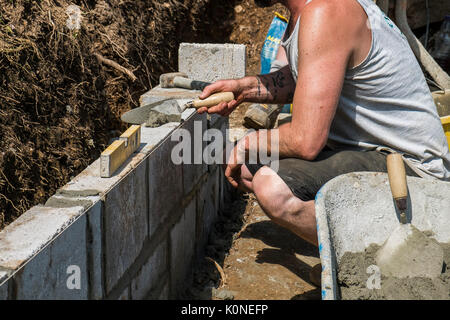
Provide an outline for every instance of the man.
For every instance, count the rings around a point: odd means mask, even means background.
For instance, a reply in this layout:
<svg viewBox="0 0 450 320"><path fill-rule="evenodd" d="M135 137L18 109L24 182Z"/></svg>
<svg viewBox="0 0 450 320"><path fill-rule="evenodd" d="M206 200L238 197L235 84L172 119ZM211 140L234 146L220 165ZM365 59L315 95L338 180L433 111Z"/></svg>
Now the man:
<svg viewBox="0 0 450 320"><path fill-rule="evenodd" d="M198 111L228 115L242 102L279 103L293 103L292 121L272 130L268 135L277 131L279 138L279 168L277 172L261 164L242 164L241 160L254 150L265 145L265 135L258 131L251 133L239 141L228 160L225 175L232 185L254 193L263 210L275 222L287 228L311 243L317 245L316 225L314 203L315 194L324 183L341 174L359 171L386 171L386 152L399 152L403 154L408 175L450 181L450 155L446 139L432 98L421 70L403 34L370 0L254 0L258 5L268 6L280 1L290 10L291 18L283 44L290 64L271 74L246 77L236 80L221 80L205 88L200 98L205 98L214 92L233 91L236 99L228 103L222 103L209 109L203 108ZM270 153L270 142L267 147Z"/></svg>

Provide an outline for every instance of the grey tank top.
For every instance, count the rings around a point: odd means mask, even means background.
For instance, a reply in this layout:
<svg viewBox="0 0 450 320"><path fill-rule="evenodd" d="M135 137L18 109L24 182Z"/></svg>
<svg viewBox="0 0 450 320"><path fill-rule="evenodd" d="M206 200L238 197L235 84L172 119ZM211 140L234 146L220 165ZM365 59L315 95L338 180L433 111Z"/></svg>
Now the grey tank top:
<svg viewBox="0 0 450 320"><path fill-rule="evenodd" d="M406 163L420 176L426 178L436 178L450 182L450 154L446 138L432 97L421 69L405 37L393 22L370 0L357 0L369 18L372 35L372 44L368 55L362 63L346 72L343 86L335 116L331 126L327 144L332 149L347 148L361 150L381 150L401 152ZM298 37L300 17L291 35L285 38L282 44L286 51L291 72L296 82L298 74Z"/></svg>

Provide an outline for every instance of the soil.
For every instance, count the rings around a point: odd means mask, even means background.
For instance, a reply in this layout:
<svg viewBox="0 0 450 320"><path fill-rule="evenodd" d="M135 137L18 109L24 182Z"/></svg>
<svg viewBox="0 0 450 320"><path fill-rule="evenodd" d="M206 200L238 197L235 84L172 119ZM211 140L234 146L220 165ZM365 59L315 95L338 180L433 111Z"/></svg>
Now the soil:
<svg viewBox="0 0 450 320"><path fill-rule="evenodd" d="M388 277L381 275L380 289L373 288L373 289L368 288L366 283L371 275L365 271L371 265L376 265L375 259L375 255L380 247L376 245L372 245L363 252L355 253L345 252L341 259L337 276L340 289L341 298L345 300L370 299L409 300L427 300L431 299L436 300L450 300L450 244L440 244L444 251L444 264L442 274L437 278L432 279L423 277L403 278Z"/></svg>
<svg viewBox="0 0 450 320"><path fill-rule="evenodd" d="M313 299L317 300L321 298L320 289L309 281L309 273L311 268L320 262L317 249L289 231L273 223L264 213L258 204L254 196L250 194L241 194L226 208L217 222L211 235L210 243L206 249L206 256L214 261L205 258L196 269L193 283L181 297L182 299L217 300L305 300ZM217 267L213 261L217 263L221 267Z"/></svg>

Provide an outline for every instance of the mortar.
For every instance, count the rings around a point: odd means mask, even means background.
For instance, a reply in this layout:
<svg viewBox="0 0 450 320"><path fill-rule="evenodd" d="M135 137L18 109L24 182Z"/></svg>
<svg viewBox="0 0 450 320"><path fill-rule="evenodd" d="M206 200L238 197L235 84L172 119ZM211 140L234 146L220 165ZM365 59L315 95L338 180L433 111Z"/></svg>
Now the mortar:
<svg viewBox="0 0 450 320"><path fill-rule="evenodd" d="M398 225L398 218L395 214L396 210L392 198L387 174L375 172L361 172L342 175L331 180L320 189L316 196L315 204L320 257L322 265L322 300L333 300L340 299L337 281L337 272L339 263L346 252L358 253L363 252L373 244L381 246ZM421 231L428 234L440 243L450 243L450 183L413 177L407 177L410 199L410 212L406 213L412 217L411 223Z"/></svg>

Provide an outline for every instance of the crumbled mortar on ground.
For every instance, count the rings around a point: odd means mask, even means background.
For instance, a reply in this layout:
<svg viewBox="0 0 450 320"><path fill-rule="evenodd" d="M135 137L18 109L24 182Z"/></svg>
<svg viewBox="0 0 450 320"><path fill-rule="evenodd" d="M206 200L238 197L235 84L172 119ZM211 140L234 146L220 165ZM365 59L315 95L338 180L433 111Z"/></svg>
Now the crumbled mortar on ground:
<svg viewBox="0 0 450 320"><path fill-rule="evenodd" d="M434 279L419 277L407 278L403 279L392 277L381 276L380 289L368 289L367 282L371 274L366 272L367 268L371 265L376 265L375 259L375 255L380 247L373 244L363 252L355 253L345 252L340 261L337 280L342 300L373 300L378 299L401 300L450 300L450 244L440 244L444 251L444 259L443 272L439 277Z"/></svg>

